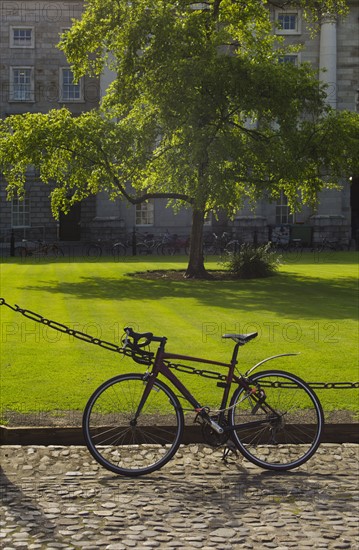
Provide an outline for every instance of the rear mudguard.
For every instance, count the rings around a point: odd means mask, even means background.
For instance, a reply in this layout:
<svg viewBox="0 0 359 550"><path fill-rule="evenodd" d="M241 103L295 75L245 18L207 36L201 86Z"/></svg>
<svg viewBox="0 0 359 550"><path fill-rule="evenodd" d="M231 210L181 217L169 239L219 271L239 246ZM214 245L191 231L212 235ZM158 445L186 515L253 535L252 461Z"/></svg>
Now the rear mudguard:
<svg viewBox="0 0 359 550"><path fill-rule="evenodd" d="M252 372L263 364L271 360L276 359L282 357L291 356L295 356L300 354L298 353L283 353L285 354L281 354L269 357L261 361L255 365L247 371L246 370L245 377L251 376L250 375Z"/></svg>

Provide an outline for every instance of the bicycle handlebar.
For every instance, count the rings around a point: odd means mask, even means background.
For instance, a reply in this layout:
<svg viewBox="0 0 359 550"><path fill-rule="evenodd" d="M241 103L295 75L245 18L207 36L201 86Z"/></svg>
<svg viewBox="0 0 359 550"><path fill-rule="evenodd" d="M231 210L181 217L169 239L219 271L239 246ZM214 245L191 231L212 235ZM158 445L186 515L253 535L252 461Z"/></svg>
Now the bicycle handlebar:
<svg viewBox="0 0 359 550"><path fill-rule="evenodd" d="M124 330L126 334L124 341L125 345L131 347L140 348L148 346L151 342L153 338L153 334L151 332L141 333L137 333L130 327L126 327ZM130 337L133 341L129 340Z"/></svg>
<svg viewBox="0 0 359 550"><path fill-rule="evenodd" d="M126 327L124 330L126 334L124 340L124 344L132 349L136 349L143 348L150 345L151 342L159 342L164 345L168 339L164 336L154 336L152 332L136 332L130 327ZM131 342L130 337L132 340Z"/></svg>
<svg viewBox="0 0 359 550"><path fill-rule="evenodd" d="M149 364L151 362L154 355L153 353L147 350L141 349L148 346L154 341L163 344L167 341L167 337L161 337L155 336L150 332L141 333L135 332L131 327L127 327L123 330L125 331L125 336L123 340L123 349L126 350L126 348L130 350L129 354L131 354L132 358L137 362L145 364Z"/></svg>

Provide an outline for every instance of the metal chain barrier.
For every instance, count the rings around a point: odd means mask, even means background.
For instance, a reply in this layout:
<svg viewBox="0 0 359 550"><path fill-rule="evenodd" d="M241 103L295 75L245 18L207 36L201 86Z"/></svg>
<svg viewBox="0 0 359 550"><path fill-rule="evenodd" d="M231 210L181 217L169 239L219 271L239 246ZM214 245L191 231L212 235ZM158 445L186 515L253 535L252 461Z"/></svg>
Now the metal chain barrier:
<svg viewBox="0 0 359 550"><path fill-rule="evenodd" d="M141 364L150 365L153 360L154 354L143 350L135 351L101 339L92 336L86 333L70 328L63 324L46 318L36 313L26 309L20 308L18 305L12 306L6 302L4 298L0 298L0 306L4 305L14 311L34 321L49 327L55 330L69 335L82 341L96 345L102 348L122 354L130 356L137 362ZM171 368L180 372L220 381L226 381L226 375L210 370L202 370L188 365L169 363L166 364ZM314 382L307 384L314 389L352 389L359 388L359 382ZM267 383L271 386L277 383Z"/></svg>
<svg viewBox="0 0 359 550"><path fill-rule="evenodd" d="M194 367L186 365L169 363L168 366L180 372L197 375L215 380L226 381L226 376L217 372L205 370L200 370ZM313 389L352 389L359 388L359 382L354 383L350 382L314 382L310 383L306 383ZM261 387L296 387L296 385L289 382L261 382Z"/></svg>
<svg viewBox="0 0 359 550"><path fill-rule="evenodd" d="M74 337L90 344L94 344L99 347L125 355L132 355L132 351L116 344L91 336L85 332L78 330L72 329L56 321L52 321L28 309L23 309L15 304L15 307L5 302L4 298L0 298L0 306L6 306L16 312L31 320L63 333ZM144 352L145 355L148 352Z"/></svg>
<svg viewBox="0 0 359 550"><path fill-rule="evenodd" d="M223 374L208 370L201 370L191 366L187 365L168 363L168 366L176 371L188 374L192 374L215 380L226 381L227 377Z"/></svg>

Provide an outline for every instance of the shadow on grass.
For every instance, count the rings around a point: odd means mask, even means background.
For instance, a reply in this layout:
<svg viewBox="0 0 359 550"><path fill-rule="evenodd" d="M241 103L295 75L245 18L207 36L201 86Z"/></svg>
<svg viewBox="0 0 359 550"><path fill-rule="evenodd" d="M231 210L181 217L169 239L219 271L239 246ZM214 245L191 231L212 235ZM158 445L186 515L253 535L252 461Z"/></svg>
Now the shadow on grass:
<svg viewBox="0 0 359 550"><path fill-rule="evenodd" d="M39 286L23 286L24 290L36 291L75 296L80 299L120 301L124 300L143 301L159 300L168 298L175 299L193 298L205 306L245 311L271 312L277 314L289 315L293 318L336 319L357 319L357 284L354 278L340 278L340 280L327 280L303 277L296 274L281 274L270 278L242 281L214 281L192 280L175 281L167 280L150 280L132 276L124 276L117 278L111 278L94 275L75 282L53 281L39 281Z"/></svg>

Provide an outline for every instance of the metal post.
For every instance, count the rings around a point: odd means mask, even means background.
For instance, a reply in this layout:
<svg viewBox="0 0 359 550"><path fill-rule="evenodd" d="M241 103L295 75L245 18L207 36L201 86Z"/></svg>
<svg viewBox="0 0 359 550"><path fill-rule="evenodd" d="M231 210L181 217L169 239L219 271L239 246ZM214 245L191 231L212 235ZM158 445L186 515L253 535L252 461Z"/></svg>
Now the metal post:
<svg viewBox="0 0 359 550"><path fill-rule="evenodd" d="M13 228L11 231L10 246L10 256L13 257L15 256L15 236Z"/></svg>
<svg viewBox="0 0 359 550"><path fill-rule="evenodd" d="M137 252L136 234L136 231L134 226L132 236L132 252L133 256L136 256Z"/></svg>

